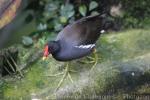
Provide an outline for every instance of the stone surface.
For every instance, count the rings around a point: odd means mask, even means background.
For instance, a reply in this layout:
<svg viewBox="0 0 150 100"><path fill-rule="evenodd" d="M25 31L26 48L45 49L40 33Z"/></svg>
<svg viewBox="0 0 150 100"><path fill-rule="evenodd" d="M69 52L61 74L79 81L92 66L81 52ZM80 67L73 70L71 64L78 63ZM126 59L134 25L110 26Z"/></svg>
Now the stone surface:
<svg viewBox="0 0 150 100"><path fill-rule="evenodd" d="M150 61L149 63L150 55L150 38L149 40L150 35L149 30L145 30L139 29L139 30L133 29L135 30L129 30L117 33L108 34L104 34L100 39L97 44L97 48L99 59L97 64L93 71L90 71L92 64L84 64L79 61L86 60L88 58L83 58L79 60L71 62L70 69L78 71L71 74L74 84L67 78L65 80L62 86L56 92L55 90L62 76L52 77L48 77L48 75L53 75L62 72L64 68L64 63L55 61L51 56L47 61L43 61L40 59L35 63L30 63L30 67L24 70L24 77L19 80L10 78L6 79L2 86L3 90L3 94L5 99L13 99L11 100L21 99L25 100L34 98L48 100L53 98L62 99L71 98L69 99L80 98L100 98L104 97L111 98L115 100L127 99L131 99L132 96L137 95L141 95L150 94ZM28 58L32 59L31 52L37 54L34 47L30 49L30 53L28 49L22 49L22 53L20 57L22 61L20 62L24 63L27 61L33 61L28 59ZM38 48L35 49L38 50Z"/></svg>

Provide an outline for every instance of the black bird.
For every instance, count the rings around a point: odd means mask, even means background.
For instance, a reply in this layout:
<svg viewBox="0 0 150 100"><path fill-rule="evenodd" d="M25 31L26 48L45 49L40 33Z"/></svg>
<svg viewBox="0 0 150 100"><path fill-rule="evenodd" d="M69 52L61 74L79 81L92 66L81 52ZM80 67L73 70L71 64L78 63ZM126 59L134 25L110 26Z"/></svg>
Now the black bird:
<svg viewBox="0 0 150 100"><path fill-rule="evenodd" d="M97 41L100 35L109 29L112 29L114 25L115 24L104 15L97 15L95 16L91 16L85 17L81 19L76 21L73 23L68 25L60 32L59 33L55 41L52 41L48 42L45 48L44 53L44 60L49 54L53 54L52 55L56 60L61 61L70 61L75 59L79 59L80 58L88 55L94 50L96 41ZM63 77L65 77L68 72L68 67L65 69L67 69ZM63 79L62 79L59 84L58 87L61 85Z"/></svg>
<svg viewBox="0 0 150 100"><path fill-rule="evenodd" d="M113 22L107 19L105 15L97 15L95 16L89 16L81 19L69 25L68 25L60 32L59 33L55 41L52 41L48 42L45 48L44 53L44 59L46 56L47 58L49 54L53 54L52 55L56 60L61 61L68 61L80 58L85 56L91 53L95 47L95 44L101 34L102 33L109 29L113 27Z"/></svg>

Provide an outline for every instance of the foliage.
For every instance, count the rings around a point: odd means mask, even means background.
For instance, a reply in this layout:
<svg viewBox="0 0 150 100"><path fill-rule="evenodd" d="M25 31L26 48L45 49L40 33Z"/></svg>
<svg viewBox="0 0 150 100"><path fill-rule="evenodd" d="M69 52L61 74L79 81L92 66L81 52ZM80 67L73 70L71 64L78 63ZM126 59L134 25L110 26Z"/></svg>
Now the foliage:
<svg viewBox="0 0 150 100"><path fill-rule="evenodd" d="M149 27L150 25L150 18L149 20L150 12L150 1L148 0L122 0L121 2L123 6L124 11L125 9L125 14L122 19L124 23L124 27L138 28Z"/></svg>
<svg viewBox="0 0 150 100"><path fill-rule="evenodd" d="M79 11L82 16L86 16L87 10L86 6L85 5L81 5L79 8Z"/></svg>
<svg viewBox="0 0 150 100"><path fill-rule="evenodd" d="M91 1L89 7L89 9L90 11L98 7L98 3L95 1Z"/></svg>
<svg viewBox="0 0 150 100"><path fill-rule="evenodd" d="M21 37L23 38L22 41L22 42L25 46L29 46L33 44L33 42L32 38L25 36Z"/></svg>
<svg viewBox="0 0 150 100"><path fill-rule="evenodd" d="M109 10L104 11L106 10L104 9L110 9L111 6L116 4L121 3L123 8L124 14L122 17L120 17L118 21L121 23L123 23L123 27L126 28L139 28L148 27L150 22L149 16L150 12L150 1L148 0L138 0L140 1L134 0L121 0L123 1L116 0L110 1L110 0L103 1L105 0L99 0L101 1L95 0L90 0L86 1L86 3L82 0L80 1L82 2L69 0L64 1L56 0L43 0L42 2L41 0L38 6L42 6L40 8L44 7L43 8L40 12L38 11L37 10L39 18L38 16L37 19L36 17L38 30L42 31L47 30L55 33L60 31L63 27L81 17L89 15L93 15L101 13L109 13ZM107 3L105 2L107 1ZM118 19L117 17L116 19ZM101 10L102 9L104 10Z"/></svg>
<svg viewBox="0 0 150 100"><path fill-rule="evenodd" d="M24 36L22 41L24 45L29 46L33 44L31 48L23 48L22 46L19 55L21 61L19 61L27 66L29 65L32 66L25 75L26 76L20 80L22 81L17 81L12 83L7 82L4 86L4 94L5 98L9 98L14 97L14 100L19 99L31 99L32 95L35 96L35 92L39 96L40 96L46 99L48 95L49 99L54 92L54 89L58 86L56 86L59 81L60 77L56 78L48 77L44 77L47 75L54 74L58 72L62 72L64 63L57 62L53 59L49 57L49 60L45 62L41 61L41 59L36 62L38 63L32 63L36 57L38 53L41 54L44 44L49 40L55 39L56 33L58 33L63 27L81 17L86 16L93 14L97 14L102 13L99 7L104 0L87 0L87 3L80 2L78 3L74 2L71 0L65 0L65 2L62 0L32 0L37 2L36 7L30 8L29 5L26 9L34 12L33 19L35 20L37 31L31 33L29 37L28 36ZM66 83L64 83L62 87L63 92L57 93L59 97L61 93L67 95L69 95L63 90L67 90L66 87L72 91L77 93L70 93L73 95L79 95L99 93L104 93L108 90L115 88L119 91L123 89L118 86L124 86L128 89L127 85L131 86L135 79L135 83L144 82L146 83L146 81L141 81L141 78L137 77L138 75L138 70L136 74L135 72L135 77L131 77L132 73L125 73L130 75L131 79L125 78L120 75L120 69L131 69L133 72L132 67L136 69L136 67L142 68L140 63L146 61L145 55L149 55L150 46L149 34L147 34L150 30L132 30L124 32L119 34L103 35L98 43L97 49L99 50L98 53L99 57L101 57L95 70L92 75L92 78L87 75L85 71L89 72L88 68L90 68L91 64L82 64L78 61L73 61L71 69L77 70L77 73L73 74L73 78L77 83L75 81L75 87L67 83L71 82L67 79ZM120 18L123 22L125 27L131 27L133 28L142 27L145 25L149 25L150 21L149 16L149 1L123 0L122 2L125 12L124 16ZM94 81L86 81L86 79L90 79L90 78ZM135 90L139 88L136 84ZM143 15L139 13L145 11ZM75 88L77 84L80 88ZM116 68L116 66L120 66L120 68ZM84 82L89 82L89 85ZM136 10L140 8L143 10ZM145 65L150 64L146 62ZM79 1L85 1L83 0L76 0ZM141 60L137 60L138 57ZM145 4L141 3L145 2ZM29 98L25 97L29 96ZM136 64L134 63L139 62ZM146 69L142 70L145 71Z"/></svg>
<svg viewBox="0 0 150 100"><path fill-rule="evenodd" d="M43 0L42 2L41 0L40 6L44 5L44 9L39 13L42 18L41 20L41 17L37 19L37 20L39 24L38 26L40 26L43 28L39 28L40 30L44 30L48 29L49 30L54 30L52 31L57 32L61 30L65 25L74 21L79 17L84 16L86 16L88 11L87 6L83 4L80 4L77 6L74 4L70 2L66 2L66 3L62 1L58 0ZM89 11L90 11L98 7L98 3L95 1L93 1L89 4L90 8L89 6ZM76 11L76 7L78 8ZM44 28L42 27L44 26Z"/></svg>

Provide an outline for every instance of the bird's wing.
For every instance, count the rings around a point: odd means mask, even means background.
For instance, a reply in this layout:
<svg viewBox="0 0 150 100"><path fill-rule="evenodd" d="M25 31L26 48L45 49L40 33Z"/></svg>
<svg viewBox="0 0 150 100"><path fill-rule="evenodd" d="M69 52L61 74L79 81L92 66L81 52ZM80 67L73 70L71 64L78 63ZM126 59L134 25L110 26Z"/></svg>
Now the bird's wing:
<svg viewBox="0 0 150 100"><path fill-rule="evenodd" d="M93 44L91 45L95 44L96 41L99 37L101 29L102 31L101 27L103 26L101 26L102 22L101 24L102 18L101 19L100 15L96 15L98 16L92 16L86 17L74 22L74 23L67 26L59 33L56 40L62 40L67 42L65 43L70 43L75 46L77 46L81 48L82 47L87 48L85 47L90 47L90 44Z"/></svg>
<svg viewBox="0 0 150 100"><path fill-rule="evenodd" d="M82 49L91 49L95 47L95 44L85 44L87 45L82 45L74 46L75 48Z"/></svg>

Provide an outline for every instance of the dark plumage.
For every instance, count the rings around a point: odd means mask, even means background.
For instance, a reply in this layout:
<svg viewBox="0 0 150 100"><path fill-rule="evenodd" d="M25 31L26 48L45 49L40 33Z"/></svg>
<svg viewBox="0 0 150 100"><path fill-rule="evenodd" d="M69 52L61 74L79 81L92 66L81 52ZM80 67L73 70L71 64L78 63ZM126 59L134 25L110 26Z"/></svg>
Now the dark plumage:
<svg viewBox="0 0 150 100"><path fill-rule="evenodd" d="M48 42L48 52L52 54L52 55L56 60L63 61L68 61L80 58L85 56L91 53L93 49L95 46L95 44L101 34L102 33L107 30L113 27L113 22L109 20L103 15L97 15L95 16L91 16L85 17L69 25L68 25L60 32L59 33L55 41L52 41ZM44 55L45 56L47 56L45 52Z"/></svg>

